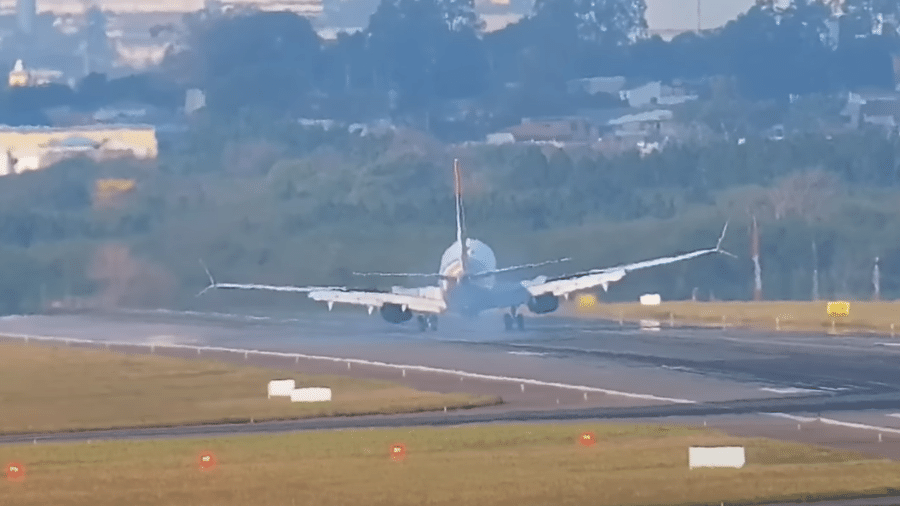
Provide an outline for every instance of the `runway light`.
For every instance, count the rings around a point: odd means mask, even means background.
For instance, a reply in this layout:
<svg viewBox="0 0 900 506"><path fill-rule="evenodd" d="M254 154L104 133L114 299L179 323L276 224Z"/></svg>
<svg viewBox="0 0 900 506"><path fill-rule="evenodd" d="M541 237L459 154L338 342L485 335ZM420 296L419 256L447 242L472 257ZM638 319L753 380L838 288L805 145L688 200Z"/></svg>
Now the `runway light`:
<svg viewBox="0 0 900 506"><path fill-rule="evenodd" d="M406 453L406 447L402 444L398 443L391 446L390 455L391 459L395 461L401 461L405 459Z"/></svg>
<svg viewBox="0 0 900 506"><path fill-rule="evenodd" d="M581 309L587 309L591 308L595 306L597 302L596 296L592 294L585 294L578 297L578 307Z"/></svg>
<svg viewBox="0 0 900 506"><path fill-rule="evenodd" d="M11 463L7 465L6 472L7 479L10 481L20 481L24 480L25 476L25 469L23 465L19 463Z"/></svg>
<svg viewBox="0 0 900 506"><path fill-rule="evenodd" d="M595 435L591 432L585 432L581 434L579 439L579 443L584 446L588 447L594 445L596 441Z"/></svg>
<svg viewBox="0 0 900 506"><path fill-rule="evenodd" d="M202 452L199 458L199 467L201 471L210 470L215 466L215 456L210 452Z"/></svg>

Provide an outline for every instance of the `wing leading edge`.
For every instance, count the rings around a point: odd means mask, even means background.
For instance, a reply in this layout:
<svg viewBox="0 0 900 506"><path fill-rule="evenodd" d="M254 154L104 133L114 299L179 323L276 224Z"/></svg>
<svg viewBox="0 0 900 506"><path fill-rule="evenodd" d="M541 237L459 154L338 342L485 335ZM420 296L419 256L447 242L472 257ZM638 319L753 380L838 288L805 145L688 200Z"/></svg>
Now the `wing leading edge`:
<svg viewBox="0 0 900 506"><path fill-rule="evenodd" d="M727 230L727 221L715 247L695 251L678 255L658 258L619 266L591 270L558 277L538 283L524 283L523 286L534 296L549 294L566 297L573 292L590 289L599 286L607 292L609 284L619 281L629 272L657 266L675 263L707 255L719 253L728 255L736 258L736 256L722 249L721 244Z"/></svg>

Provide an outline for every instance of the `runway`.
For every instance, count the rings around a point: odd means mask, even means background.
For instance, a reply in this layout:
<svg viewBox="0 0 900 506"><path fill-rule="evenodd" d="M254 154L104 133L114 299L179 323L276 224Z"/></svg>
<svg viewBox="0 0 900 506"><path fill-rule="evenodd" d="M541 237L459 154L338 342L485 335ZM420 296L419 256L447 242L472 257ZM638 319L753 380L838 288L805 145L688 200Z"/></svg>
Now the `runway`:
<svg viewBox="0 0 900 506"><path fill-rule="evenodd" d="M874 441L875 431L881 434L880 454L900 456L900 377L896 372L900 348L885 338L853 336L804 336L725 329L661 328L653 331L616 323L558 318L530 318L526 332L503 332L500 319L491 314L474 321L443 318L437 332L419 333L413 325L393 326L374 314L325 310L290 314L257 314L253 315L159 312L0 317L0 335L87 339L102 342L220 347L201 356L318 373L339 373L390 379L419 389L499 394L506 405L457 412L377 417L357 417L239 425L144 429L71 434L5 436L0 443L97 439L212 436L355 427L451 425L513 421L635 420L722 424L722 420L739 420L734 427L757 424L793 428L799 423L804 430L794 430L789 438L805 437L814 426L824 434L855 434L851 439ZM156 348L155 352L196 358L189 348ZM234 350L258 350L285 354L242 356Z"/></svg>

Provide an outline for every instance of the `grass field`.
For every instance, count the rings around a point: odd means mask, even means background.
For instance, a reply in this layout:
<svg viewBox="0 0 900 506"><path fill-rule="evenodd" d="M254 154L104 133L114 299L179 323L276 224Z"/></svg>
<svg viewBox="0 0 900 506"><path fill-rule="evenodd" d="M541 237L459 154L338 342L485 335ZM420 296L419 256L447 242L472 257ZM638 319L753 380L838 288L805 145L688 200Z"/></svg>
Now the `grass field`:
<svg viewBox="0 0 900 506"><path fill-rule="evenodd" d="M500 399L462 394L443 394L418 391L385 381L362 380L338 376L312 376L286 371L237 366L206 360L192 360L146 355L129 355L101 350L89 350L45 345L0 343L0 433L165 425L314 417L379 413L383 414L468 407L497 403ZM333 390L332 402L292 403L286 398L267 399L267 382L274 379L295 379L297 386L327 386Z"/></svg>
<svg viewBox="0 0 900 506"><path fill-rule="evenodd" d="M796 302L792 301L772 302L696 302L688 301L664 302L657 306L643 306L638 303L597 303L589 307L581 306L576 299L563 309L567 315L634 322L643 319L654 319L665 325L671 320L676 324L692 324L718 326L722 325L788 331L831 331L833 323L836 332L860 332L890 335L892 323L895 328L895 335L900 335L900 302L849 301L850 307L849 316L833 318L826 313L826 302Z"/></svg>
<svg viewBox="0 0 900 506"><path fill-rule="evenodd" d="M0 447L0 461L22 463L27 471L23 482L0 482L0 504L84 506L191 504L286 506L347 504L388 505L426 504L439 505L579 505L686 504L798 499L886 493L889 487L900 488L900 464L832 450L760 439L740 439L701 429L587 424L562 424L344 431L320 431L278 436L252 436L206 440L180 440L141 442L114 442ZM748 462L743 469L687 469L687 448L693 445L744 445ZM405 461L391 461L388 449L397 442L406 445ZM215 456L215 468L200 471L198 457L207 450ZM594 431L598 442L589 448L577 444L580 433Z"/></svg>

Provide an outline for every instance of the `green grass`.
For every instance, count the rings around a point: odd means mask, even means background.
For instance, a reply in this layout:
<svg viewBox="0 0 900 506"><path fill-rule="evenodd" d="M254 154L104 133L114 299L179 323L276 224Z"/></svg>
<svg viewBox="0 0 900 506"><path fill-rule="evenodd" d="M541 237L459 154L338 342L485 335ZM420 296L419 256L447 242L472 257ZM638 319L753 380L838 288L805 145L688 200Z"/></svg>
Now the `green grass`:
<svg viewBox="0 0 900 506"><path fill-rule="evenodd" d="M598 303L588 308L579 307L577 300L573 299L561 312L574 316L628 321L632 322L642 319L653 319L665 324L671 320L677 324L690 324L716 326L737 326L770 330L777 329L788 331L830 331L833 324L835 331L868 333L890 335L892 323L896 335L900 335L900 302L848 301L850 305L850 316L833 318L826 313L827 301L813 302L775 301L755 302L698 302L686 301L664 302L657 306L643 306L638 303Z"/></svg>
<svg viewBox="0 0 900 506"><path fill-rule="evenodd" d="M645 425L633 426L579 423L550 425L493 425L480 427L318 431L276 436L252 436L208 439L8 446L0 447L0 460L24 463L28 476L22 483L0 483L0 496L11 504L79 506L186 504L247 505L417 504L450 505L470 504L503 505L615 505L755 502L884 493L891 487L900 487L900 464L846 452L762 439L737 438L702 429ZM748 464L742 469L687 469L687 448L693 445L744 445ZM198 456L208 450L216 456L216 468L206 471L198 470ZM404 461L396 463L388 458L391 444L404 443L408 452ZM587 429L596 433L597 443L590 448L577 445L578 436Z"/></svg>
<svg viewBox="0 0 900 506"><path fill-rule="evenodd" d="M313 376L290 371L238 366L207 360L192 360L146 355L128 355L114 352L28 344L0 343L0 432L7 433L228 422L368 414L385 414L470 407L500 402L499 398L458 393L445 394L419 391L386 381L364 380L338 376ZM332 388L332 402L292 403L286 398L267 399L267 382L276 379L295 379L297 386L326 386Z"/></svg>

